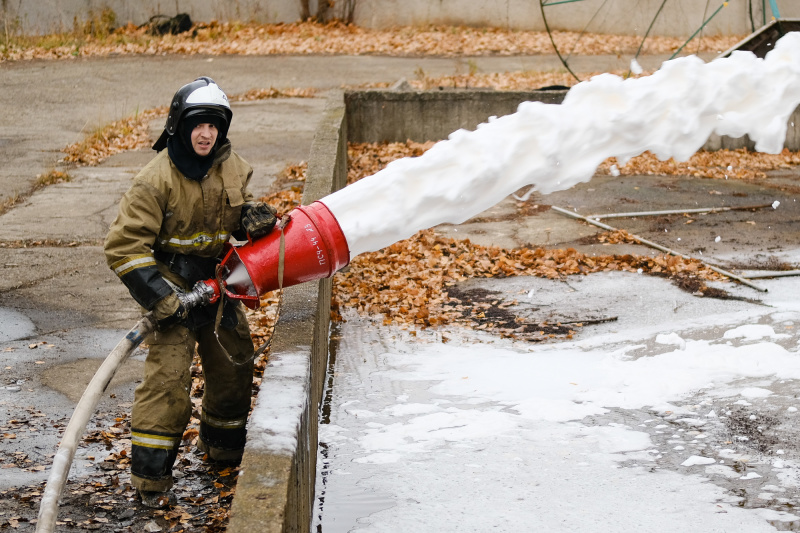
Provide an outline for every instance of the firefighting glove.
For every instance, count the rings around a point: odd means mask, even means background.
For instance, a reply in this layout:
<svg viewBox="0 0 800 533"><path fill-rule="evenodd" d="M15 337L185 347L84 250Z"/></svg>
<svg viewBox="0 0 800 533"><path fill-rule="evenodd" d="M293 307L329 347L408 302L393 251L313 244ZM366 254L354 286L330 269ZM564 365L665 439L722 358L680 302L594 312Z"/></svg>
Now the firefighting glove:
<svg viewBox="0 0 800 533"><path fill-rule="evenodd" d="M187 316L187 311L181 303L176 293L174 291L157 302L153 308L152 312L155 323L155 328L159 331L163 331L173 326L182 322Z"/></svg>
<svg viewBox="0 0 800 533"><path fill-rule="evenodd" d="M240 223L241 227L249 236L253 240L260 238L270 233L276 224L277 220L275 210L267 204L262 202L243 205Z"/></svg>

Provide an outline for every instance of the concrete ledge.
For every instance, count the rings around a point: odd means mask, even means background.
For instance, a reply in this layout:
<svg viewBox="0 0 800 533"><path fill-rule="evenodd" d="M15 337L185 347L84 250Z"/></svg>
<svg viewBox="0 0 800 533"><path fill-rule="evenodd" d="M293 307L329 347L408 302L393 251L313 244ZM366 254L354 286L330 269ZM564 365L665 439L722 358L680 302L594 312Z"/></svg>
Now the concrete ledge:
<svg viewBox="0 0 800 533"><path fill-rule="evenodd" d="M395 91L385 90L352 91L346 93L348 141L353 142L404 142L409 139L420 142L445 139L452 132L461 128L472 129L492 116L502 116L515 112L520 103L527 101L536 101L555 104L562 103L567 90L504 91L457 89L447 89L439 91ZM743 148L754 149L754 144L748 137L732 138L713 134L702 148L710 151ZM800 150L800 106L789 119L785 148L795 151Z"/></svg>
<svg viewBox="0 0 800 533"><path fill-rule="evenodd" d="M515 112L521 102L530 101L559 104L566 94L567 90L543 91L506 91L458 89L446 89L438 91L403 91L381 90L351 91L344 93L347 110L348 142L404 142L409 139L420 142L445 139L451 133L461 128L472 129L492 116L502 116Z"/></svg>
<svg viewBox="0 0 800 533"><path fill-rule="evenodd" d="M228 531L237 533L254 532L309 532L315 493L318 416L327 365L330 316L331 280L325 279L315 283L306 283L284 289L280 318L273 337L270 360L264 374L259 394L248 425L248 437L235 497L233 501ZM306 205L342 187L346 181L346 138L342 94L338 92L331 96L312 145L302 203Z"/></svg>

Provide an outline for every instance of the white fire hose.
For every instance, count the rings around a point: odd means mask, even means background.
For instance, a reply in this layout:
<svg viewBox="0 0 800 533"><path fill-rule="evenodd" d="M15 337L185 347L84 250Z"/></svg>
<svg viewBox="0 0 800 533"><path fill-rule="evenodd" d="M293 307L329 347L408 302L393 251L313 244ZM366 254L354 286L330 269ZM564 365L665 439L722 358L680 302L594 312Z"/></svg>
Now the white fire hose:
<svg viewBox="0 0 800 533"><path fill-rule="evenodd" d="M138 322L107 356L88 385L76 407L63 436L58 450L54 458L50 474L47 481L40 506L35 533L52 533L55 529L59 500L65 486L72 461L81 437L103 394L120 366L153 330L154 326L149 317L145 316Z"/></svg>

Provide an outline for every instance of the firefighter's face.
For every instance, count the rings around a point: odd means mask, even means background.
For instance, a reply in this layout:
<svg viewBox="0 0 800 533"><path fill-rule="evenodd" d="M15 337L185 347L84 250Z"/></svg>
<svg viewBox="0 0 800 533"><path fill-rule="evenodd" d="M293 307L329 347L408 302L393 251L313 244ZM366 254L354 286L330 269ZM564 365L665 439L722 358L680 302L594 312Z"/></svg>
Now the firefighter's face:
<svg viewBox="0 0 800 533"><path fill-rule="evenodd" d="M209 155L216 142L218 134L218 130L215 125L208 123L200 123L192 130L191 137L192 147L197 154L202 157Z"/></svg>

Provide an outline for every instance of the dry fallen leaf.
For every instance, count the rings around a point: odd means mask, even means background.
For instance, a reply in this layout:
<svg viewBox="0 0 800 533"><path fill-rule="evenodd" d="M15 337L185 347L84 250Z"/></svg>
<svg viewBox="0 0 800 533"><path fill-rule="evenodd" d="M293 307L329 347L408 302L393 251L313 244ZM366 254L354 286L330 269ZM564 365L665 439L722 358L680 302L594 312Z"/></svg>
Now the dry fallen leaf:
<svg viewBox="0 0 800 533"><path fill-rule="evenodd" d="M224 23L214 21L197 24L189 31L176 35L154 36L144 27L137 27L131 24L115 29L107 35L62 35L63 44L53 47L51 39L40 45L35 39L17 40L9 43L0 50L0 60L51 59L116 55L154 55L177 54L229 55L234 54L248 55L293 54L419 56L424 55L447 56L503 56L553 54L551 36L542 31L519 31L496 28L434 25L426 27L399 27L382 30L363 28L338 22L324 24L309 22L270 25L238 22ZM633 55L642 43L641 36L596 34L577 32L554 31L552 37L559 49L576 55L617 54ZM725 50L740 41L743 36L711 36L703 35L693 41L692 53ZM683 44L684 38L651 36L643 44L642 53L673 53Z"/></svg>
<svg viewBox="0 0 800 533"><path fill-rule="evenodd" d="M334 320L341 320L344 309L351 309L364 316L382 316L384 324L412 325L425 327L454 323L466 324L479 329L490 329L511 336L534 332L543 338L572 335L571 327L580 327L582 323L568 325L550 324L512 324L489 320L481 305L488 309L493 306L493 302L467 305L448 293L456 282L476 277L503 277L527 275L558 279L571 275L585 275L597 272L619 270L669 276L695 291L704 288L704 280L719 280L723 277L699 262L668 255L651 256L624 255L588 256L573 249L505 249L475 245L467 240L445 238L427 229L409 239L395 243L379 251L362 254L354 258L347 269L335 275L332 316ZM348 150L349 162L348 181L352 183L365 176L374 174L391 161L400 157L420 155L433 144L432 143L352 144ZM598 241L608 243L637 243L636 239L624 230L599 234Z"/></svg>

